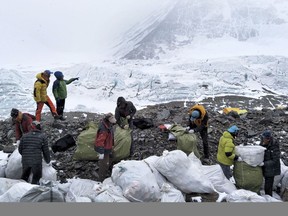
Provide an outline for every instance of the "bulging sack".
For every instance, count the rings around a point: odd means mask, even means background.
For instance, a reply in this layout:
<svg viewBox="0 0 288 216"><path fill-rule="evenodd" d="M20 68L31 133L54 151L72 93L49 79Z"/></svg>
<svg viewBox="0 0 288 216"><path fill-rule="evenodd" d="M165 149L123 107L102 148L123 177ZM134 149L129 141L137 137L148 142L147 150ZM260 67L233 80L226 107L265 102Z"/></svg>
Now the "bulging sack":
<svg viewBox="0 0 288 216"><path fill-rule="evenodd" d="M244 162L245 161L248 165L255 167L262 163L264 159L264 153L266 149L267 148L257 145L247 145L245 146L236 146L235 149L236 154L240 156Z"/></svg>

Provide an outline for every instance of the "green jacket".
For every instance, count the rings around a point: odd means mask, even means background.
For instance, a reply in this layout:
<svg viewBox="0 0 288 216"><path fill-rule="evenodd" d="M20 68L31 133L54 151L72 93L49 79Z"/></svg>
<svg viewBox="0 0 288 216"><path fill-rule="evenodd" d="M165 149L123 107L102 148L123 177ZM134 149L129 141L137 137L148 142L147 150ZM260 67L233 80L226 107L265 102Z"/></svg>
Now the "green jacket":
<svg viewBox="0 0 288 216"><path fill-rule="evenodd" d="M225 131L221 137L219 141L218 149L217 154L217 159L219 163L223 163L222 164L231 166L233 164L235 156L235 146L233 142L234 140L233 136L227 131ZM231 154L228 158L227 155L224 153L229 153L230 152Z"/></svg>
<svg viewBox="0 0 288 216"><path fill-rule="evenodd" d="M68 80L58 80L58 79L54 81L52 90L53 92L53 96L54 94L55 99L63 99L67 98L67 90L66 85L70 84L71 83L76 79L74 78L72 78Z"/></svg>

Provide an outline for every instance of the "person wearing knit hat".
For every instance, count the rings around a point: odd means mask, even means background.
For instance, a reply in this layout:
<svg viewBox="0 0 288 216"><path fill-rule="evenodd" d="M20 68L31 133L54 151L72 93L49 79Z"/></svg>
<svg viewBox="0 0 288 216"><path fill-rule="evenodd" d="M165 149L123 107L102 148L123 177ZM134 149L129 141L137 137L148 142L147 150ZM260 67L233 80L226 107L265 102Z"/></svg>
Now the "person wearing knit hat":
<svg viewBox="0 0 288 216"><path fill-rule="evenodd" d="M201 137L202 141L204 157L205 158L201 157L201 161L203 158L203 162L208 160L209 158L209 154L208 135L208 124L209 116L207 111L203 105L199 104L195 104L189 109L188 114L188 118L189 116L187 123L186 131L190 133L199 133Z"/></svg>
<svg viewBox="0 0 288 216"><path fill-rule="evenodd" d="M39 121L33 121L31 124L31 131L23 135L18 146L18 150L22 157L21 159L22 165L22 174L20 178L28 182L31 174L32 174L32 179L31 184L35 184L39 185L39 181L42 176L42 157L46 163L50 165L50 153L47 136L41 131L41 126Z"/></svg>
<svg viewBox="0 0 288 216"><path fill-rule="evenodd" d="M219 141L217 152L217 159L218 163L222 169L222 170L224 174L229 181L232 176L232 172L230 167L234 164L234 161L239 161L243 160L235 153L235 148L234 139L237 137L239 132L239 128L235 125L233 125L226 130L220 138Z"/></svg>
<svg viewBox="0 0 288 216"><path fill-rule="evenodd" d="M36 117L31 114L27 113L23 113L17 109L16 108L12 108L10 114L10 115L12 119L14 125L15 123L15 133L16 141L17 145L19 145L20 139L22 136L30 131L31 131L31 124L33 120Z"/></svg>
<svg viewBox="0 0 288 216"><path fill-rule="evenodd" d="M59 118L59 116L53 103L47 93L47 89L49 85L50 81L50 75L53 73L49 70L45 70L45 71L36 75L36 79L37 79L34 84L34 89L33 96L34 94L34 99L37 105L36 112L35 117L36 115L36 120L40 122L41 120L41 114L44 104L48 106L52 115L54 118L55 119Z"/></svg>
<svg viewBox="0 0 288 216"><path fill-rule="evenodd" d="M260 140L260 145L266 148L264 152L264 159L262 165L261 163L264 179L264 188L265 194L272 196L274 180L275 175L280 175L281 171L280 156L280 152L279 143L277 139L273 137L272 132L271 130L265 129L261 135Z"/></svg>
<svg viewBox="0 0 288 216"><path fill-rule="evenodd" d="M109 113L105 114L103 119L100 121L95 139L94 149L99 155L99 159L98 163L99 169L98 171L99 179L97 179L101 182L107 177L108 169L112 162L111 155L112 155L112 151L114 144L114 131L113 127L116 123L116 119L112 113Z"/></svg>
<svg viewBox="0 0 288 216"><path fill-rule="evenodd" d="M65 117L63 116L65 105L65 101L67 97L67 88L66 86L74 81L79 79L79 77L75 78L72 78L68 80L65 80L64 77L63 73L61 71L58 71L54 72L54 77L55 75L56 79L53 84L52 90L56 103L56 109L59 116L60 114L60 120L65 120Z"/></svg>

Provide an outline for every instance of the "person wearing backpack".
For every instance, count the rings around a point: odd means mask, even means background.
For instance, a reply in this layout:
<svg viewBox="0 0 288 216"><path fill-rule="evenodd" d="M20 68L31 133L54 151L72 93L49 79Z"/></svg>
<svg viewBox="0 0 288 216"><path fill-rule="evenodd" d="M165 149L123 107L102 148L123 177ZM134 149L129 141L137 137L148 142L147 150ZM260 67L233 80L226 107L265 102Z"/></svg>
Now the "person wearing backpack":
<svg viewBox="0 0 288 216"><path fill-rule="evenodd" d="M34 120L31 124L31 131L23 135L20 141L18 149L19 152L22 156L22 174L21 178L27 182L31 173L32 173L32 180L31 184L38 184L39 186L39 181L42 176L42 154L46 163L50 165L50 153L48 145L48 140L45 134L41 131L41 127L40 122Z"/></svg>
<svg viewBox="0 0 288 216"><path fill-rule="evenodd" d="M18 146L20 142L20 138L24 135L23 134L30 132L28 131L31 131L31 124L34 119L35 121L35 116L32 115L28 113L23 113L17 109L13 108L12 107L10 114L10 115L12 119L14 125L15 123L15 131L16 143Z"/></svg>
<svg viewBox="0 0 288 216"><path fill-rule="evenodd" d="M209 159L209 155L208 136L208 123L209 117L208 113L203 105L197 104L190 108L188 113L189 115L188 123L186 129L187 133L189 130L189 133L197 133L199 132L202 139L204 156L204 159Z"/></svg>
<svg viewBox="0 0 288 216"><path fill-rule="evenodd" d="M70 84L71 83L76 80L79 80L79 77L75 78L72 78L68 80L65 80L64 77L63 73L61 71L58 71L54 72L54 77L55 75L56 79L53 84L52 90L56 103L56 108L57 112L60 117L59 119L61 120L65 120L65 118L63 115L64 110L65 106L65 100L67 97L67 89L66 85Z"/></svg>
<svg viewBox="0 0 288 216"><path fill-rule="evenodd" d="M37 105L36 112L36 120L40 122L41 120L41 114L44 104L48 106L54 119L58 119L60 117L57 112L55 107L50 98L47 94L47 89L49 85L50 81L50 76L52 73L51 71L47 70L45 70L45 71L36 75L36 79L37 79L34 84L34 91L33 96L34 94L34 101L35 99Z"/></svg>
<svg viewBox="0 0 288 216"><path fill-rule="evenodd" d="M99 181L102 182L107 176L108 169L112 162L111 156L113 147L114 145L114 132L113 125L116 124L116 120L113 114L108 112L100 122L98 128L95 139L94 149L99 155L99 161L98 163L99 169L98 173L99 177Z"/></svg>

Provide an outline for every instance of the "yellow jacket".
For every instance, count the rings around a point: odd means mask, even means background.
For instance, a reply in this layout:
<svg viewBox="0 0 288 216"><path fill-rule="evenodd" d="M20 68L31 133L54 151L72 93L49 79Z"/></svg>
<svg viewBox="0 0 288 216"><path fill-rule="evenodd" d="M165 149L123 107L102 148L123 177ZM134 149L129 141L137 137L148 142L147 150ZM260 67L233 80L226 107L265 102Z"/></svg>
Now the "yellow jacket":
<svg viewBox="0 0 288 216"><path fill-rule="evenodd" d="M34 100L37 102L46 102L47 100L47 89L49 84L49 80L44 79L42 75L42 73L38 73L36 76L37 79L34 84Z"/></svg>
<svg viewBox="0 0 288 216"><path fill-rule="evenodd" d="M233 142L234 140L233 136L227 131L225 131L221 137L219 141L218 149L217 154L217 158L218 162L222 163L222 164L231 166L234 162L235 154L235 146ZM228 156L224 153L230 153L228 152L232 153L231 156L227 157Z"/></svg>

